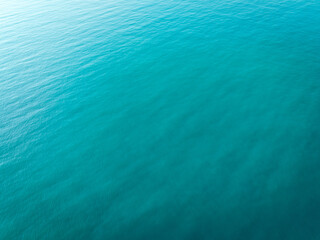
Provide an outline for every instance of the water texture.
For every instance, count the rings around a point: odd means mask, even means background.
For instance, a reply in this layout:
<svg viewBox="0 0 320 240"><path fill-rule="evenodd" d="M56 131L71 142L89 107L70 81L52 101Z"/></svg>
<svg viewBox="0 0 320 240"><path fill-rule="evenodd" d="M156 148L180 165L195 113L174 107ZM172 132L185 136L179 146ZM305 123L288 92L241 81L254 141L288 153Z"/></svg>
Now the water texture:
<svg viewBox="0 0 320 240"><path fill-rule="evenodd" d="M319 240L320 235L320 0L304 0L171 0L165 1L143 0L96 0L10 1L0 0L0 239L47 239L133 239L197 239L262 239Z"/></svg>

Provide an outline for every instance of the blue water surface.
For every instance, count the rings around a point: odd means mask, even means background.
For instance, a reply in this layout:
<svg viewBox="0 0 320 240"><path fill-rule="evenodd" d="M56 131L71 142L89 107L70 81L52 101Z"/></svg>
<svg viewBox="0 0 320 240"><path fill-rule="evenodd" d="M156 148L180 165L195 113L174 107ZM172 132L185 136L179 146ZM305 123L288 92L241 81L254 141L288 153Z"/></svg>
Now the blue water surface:
<svg viewBox="0 0 320 240"><path fill-rule="evenodd" d="M320 0L169 0L165 1L145 0L58 0L0 1L0 240L23 239L108 239L112 240L201 239L320 240Z"/></svg>

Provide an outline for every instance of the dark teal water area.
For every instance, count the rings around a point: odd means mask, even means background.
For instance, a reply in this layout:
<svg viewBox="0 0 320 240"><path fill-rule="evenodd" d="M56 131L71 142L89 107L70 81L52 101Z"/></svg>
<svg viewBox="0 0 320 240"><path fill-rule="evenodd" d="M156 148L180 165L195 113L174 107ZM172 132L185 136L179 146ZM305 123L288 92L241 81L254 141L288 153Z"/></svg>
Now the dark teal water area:
<svg viewBox="0 0 320 240"><path fill-rule="evenodd" d="M0 240L64 239L153 240L160 239L253 240L320 240L320 0L304 0L171 0L165 1L143 0L100 0L4 1L0 2Z"/></svg>

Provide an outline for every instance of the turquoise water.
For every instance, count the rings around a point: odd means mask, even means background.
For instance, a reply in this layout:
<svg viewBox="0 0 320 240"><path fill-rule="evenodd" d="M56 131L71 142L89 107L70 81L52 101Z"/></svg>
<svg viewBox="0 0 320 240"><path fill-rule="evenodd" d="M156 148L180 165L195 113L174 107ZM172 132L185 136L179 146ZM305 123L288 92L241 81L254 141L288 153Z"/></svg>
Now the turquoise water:
<svg viewBox="0 0 320 240"><path fill-rule="evenodd" d="M146 239L150 240L161 239L320 239L320 2L315 0L280 0L276 1L246 0L209 1L187 0L78 1L2 0L0 4L0 239Z"/></svg>

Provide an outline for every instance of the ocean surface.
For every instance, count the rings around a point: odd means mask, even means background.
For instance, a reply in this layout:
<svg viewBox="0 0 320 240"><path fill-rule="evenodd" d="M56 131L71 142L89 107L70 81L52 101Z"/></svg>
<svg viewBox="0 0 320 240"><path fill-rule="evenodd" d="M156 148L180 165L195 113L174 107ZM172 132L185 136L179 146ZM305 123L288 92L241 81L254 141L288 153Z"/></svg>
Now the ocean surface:
<svg viewBox="0 0 320 240"><path fill-rule="evenodd" d="M0 0L0 240L64 239L153 240L161 239L214 240L242 239L247 240L320 240L320 0L170 0L166 1L144 0L96 0L10 1Z"/></svg>

